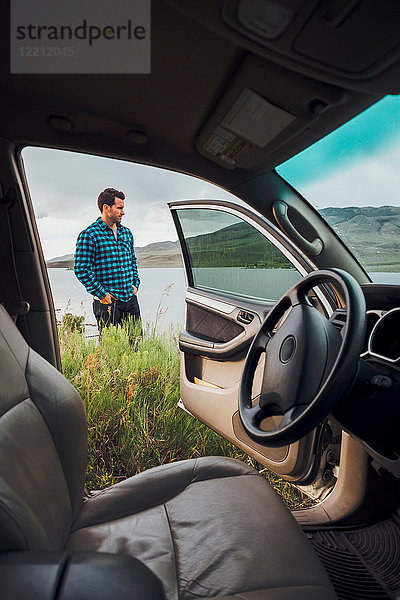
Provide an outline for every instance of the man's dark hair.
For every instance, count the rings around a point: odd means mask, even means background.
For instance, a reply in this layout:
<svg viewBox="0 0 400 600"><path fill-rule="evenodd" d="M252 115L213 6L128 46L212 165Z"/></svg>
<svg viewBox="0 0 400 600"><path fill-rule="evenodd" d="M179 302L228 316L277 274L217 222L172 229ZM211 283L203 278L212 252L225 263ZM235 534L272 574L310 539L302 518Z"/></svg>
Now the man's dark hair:
<svg viewBox="0 0 400 600"><path fill-rule="evenodd" d="M121 191L119 191L113 188L107 188L99 194L98 199L98 206L101 213L104 205L112 206L115 202L115 197L125 201L125 194Z"/></svg>

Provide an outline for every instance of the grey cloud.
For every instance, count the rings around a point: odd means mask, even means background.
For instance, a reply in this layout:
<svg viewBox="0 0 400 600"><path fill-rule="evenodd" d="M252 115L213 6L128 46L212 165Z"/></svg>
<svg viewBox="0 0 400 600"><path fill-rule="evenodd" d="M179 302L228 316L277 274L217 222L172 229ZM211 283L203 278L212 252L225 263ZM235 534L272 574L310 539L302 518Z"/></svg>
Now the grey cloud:
<svg viewBox="0 0 400 600"><path fill-rule="evenodd" d="M46 149L28 148L23 151L23 156L32 198L39 218L43 215L69 216L91 214L96 209L97 195L106 187L114 187L123 191L126 195L126 210L127 214L148 209L154 206L166 206L167 202L183 199L223 197L230 198L230 194L200 180L185 175L126 162L68 152Z"/></svg>

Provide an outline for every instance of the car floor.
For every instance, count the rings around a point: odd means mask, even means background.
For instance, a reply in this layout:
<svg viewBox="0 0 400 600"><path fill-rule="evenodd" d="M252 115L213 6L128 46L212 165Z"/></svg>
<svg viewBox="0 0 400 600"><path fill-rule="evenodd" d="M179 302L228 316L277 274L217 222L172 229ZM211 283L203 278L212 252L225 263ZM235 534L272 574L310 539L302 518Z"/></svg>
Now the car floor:
<svg viewBox="0 0 400 600"><path fill-rule="evenodd" d="M400 520L396 515L378 523L360 528L329 530L305 531L308 537L330 577L339 600L367 600L371 599L396 600L400 598Z"/></svg>

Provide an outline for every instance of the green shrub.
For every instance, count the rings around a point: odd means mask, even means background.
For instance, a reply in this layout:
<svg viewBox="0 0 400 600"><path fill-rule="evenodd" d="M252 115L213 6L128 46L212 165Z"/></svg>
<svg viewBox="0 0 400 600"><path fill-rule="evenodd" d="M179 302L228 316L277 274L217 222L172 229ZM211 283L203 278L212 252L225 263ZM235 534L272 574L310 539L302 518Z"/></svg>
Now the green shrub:
<svg viewBox="0 0 400 600"><path fill-rule="evenodd" d="M64 332L71 332L77 331L80 333L84 333L84 326L85 316L80 316L74 315L68 312L63 315L61 325L61 330Z"/></svg>
<svg viewBox="0 0 400 600"><path fill-rule="evenodd" d="M204 425L176 406L179 396L179 357L177 334L157 334L154 329L143 334L130 325L118 328L112 327L104 329L100 340L87 340L78 327L68 326L71 321L60 327L60 346L64 374L78 390L86 407L88 422L88 447L87 488L100 489L152 467L174 461L209 455L225 456L239 459L261 470L284 497L289 506L300 506L307 502L297 490L261 467L252 459Z"/></svg>

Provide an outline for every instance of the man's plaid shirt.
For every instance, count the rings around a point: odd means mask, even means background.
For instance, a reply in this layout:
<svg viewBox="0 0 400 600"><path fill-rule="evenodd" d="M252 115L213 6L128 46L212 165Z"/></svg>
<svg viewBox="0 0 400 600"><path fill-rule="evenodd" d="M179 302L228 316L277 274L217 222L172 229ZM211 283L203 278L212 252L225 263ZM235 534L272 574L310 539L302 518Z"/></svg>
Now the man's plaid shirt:
<svg viewBox="0 0 400 600"><path fill-rule="evenodd" d="M89 293L101 299L109 292L119 300L127 302L133 295L133 285L138 288L140 283L134 249L134 239L132 233L127 227L117 224L117 241L111 228L99 217L95 222L79 234L76 247L74 271L76 276Z"/></svg>

